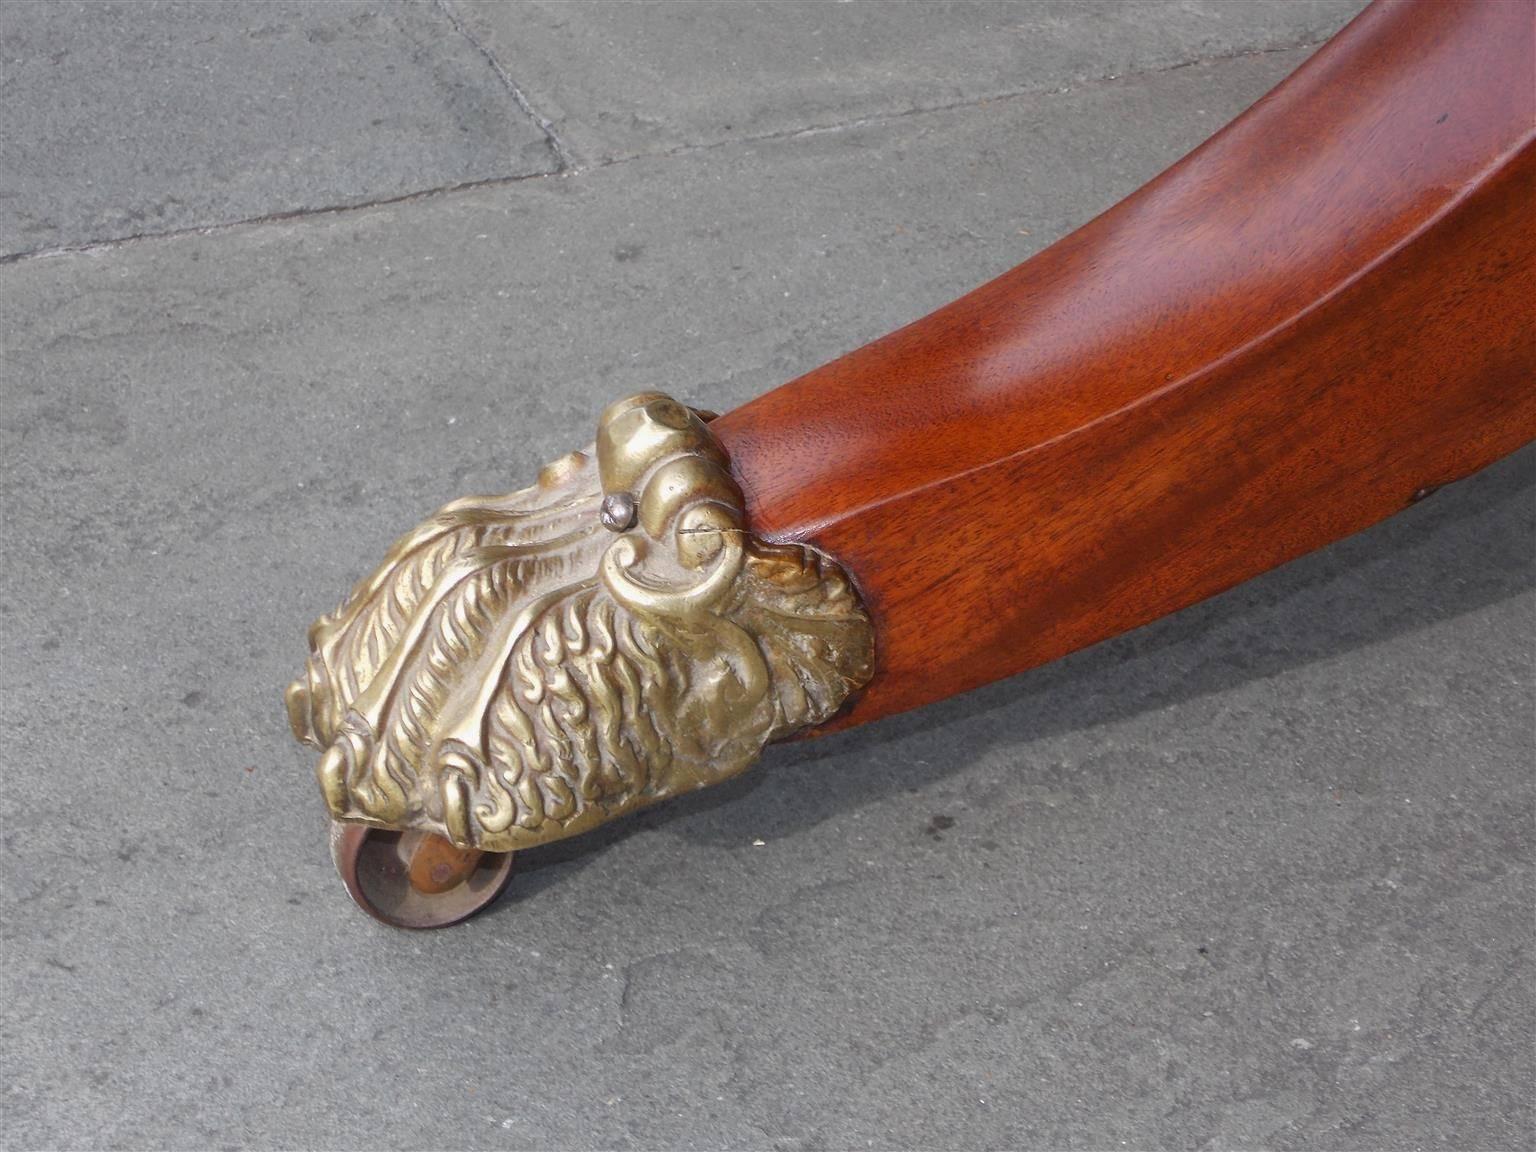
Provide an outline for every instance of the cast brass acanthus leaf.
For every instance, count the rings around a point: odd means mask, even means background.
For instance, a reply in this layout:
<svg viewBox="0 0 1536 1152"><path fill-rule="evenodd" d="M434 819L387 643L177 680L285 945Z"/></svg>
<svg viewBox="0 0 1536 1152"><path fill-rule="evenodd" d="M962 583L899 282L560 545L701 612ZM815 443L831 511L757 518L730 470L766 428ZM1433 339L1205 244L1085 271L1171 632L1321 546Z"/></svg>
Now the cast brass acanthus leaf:
<svg viewBox="0 0 1536 1152"><path fill-rule="evenodd" d="M464 847L506 852L573 835L638 807L728 778L748 766L766 742L827 719L872 672L873 628L846 574L833 560L807 546L766 544L748 533L742 497L723 453L701 416L661 394L647 393L618 402L603 413L596 445L547 466L535 487L508 496L457 500L403 538L339 608L312 626L306 676L287 689L289 714L296 736L324 751L317 771L327 806L337 820L435 832Z"/></svg>

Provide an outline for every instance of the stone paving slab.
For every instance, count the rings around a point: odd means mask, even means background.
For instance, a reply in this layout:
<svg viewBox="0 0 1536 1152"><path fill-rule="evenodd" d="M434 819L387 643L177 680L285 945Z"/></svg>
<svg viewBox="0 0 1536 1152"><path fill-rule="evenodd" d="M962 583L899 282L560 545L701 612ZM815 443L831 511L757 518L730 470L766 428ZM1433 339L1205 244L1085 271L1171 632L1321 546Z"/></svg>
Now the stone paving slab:
<svg viewBox="0 0 1536 1152"><path fill-rule="evenodd" d="M1178 67L1195 60L1293 48L1326 39L1364 6L1359 0L1289 0L1277 4L1167 0L1078 3L1051 0L960 3L740 3L578 4L547 0L511 5L488 0L450 0L452 9L509 73L581 163L766 136L1034 91L1047 91L1111 77Z"/></svg>
<svg viewBox="0 0 1536 1152"><path fill-rule="evenodd" d="M508 901L475 923L424 937L383 930L350 909L329 867L311 756L290 743L279 694L301 660L303 630L401 530L446 498L525 484L542 462L587 438L601 405L628 390L659 385L703 406L728 407L924 312L1018 261L1135 187L1267 89L1306 54L1279 52L783 140L692 151L388 206L25 260L0 268L0 844L0 1145L7 1147L672 1148L967 1147L1519 1148L1531 1134L1532 655L1536 640L1536 455L1529 450L1361 535L1139 632L937 708L771 754L742 779L525 858Z"/></svg>
<svg viewBox="0 0 1536 1152"><path fill-rule="evenodd" d="M442 10L429 4L326 2L108 4L10 1L0 4L0 158L0 255L221 224L236 220L392 198L448 185L550 172L558 163L542 130L524 114L490 62Z"/></svg>

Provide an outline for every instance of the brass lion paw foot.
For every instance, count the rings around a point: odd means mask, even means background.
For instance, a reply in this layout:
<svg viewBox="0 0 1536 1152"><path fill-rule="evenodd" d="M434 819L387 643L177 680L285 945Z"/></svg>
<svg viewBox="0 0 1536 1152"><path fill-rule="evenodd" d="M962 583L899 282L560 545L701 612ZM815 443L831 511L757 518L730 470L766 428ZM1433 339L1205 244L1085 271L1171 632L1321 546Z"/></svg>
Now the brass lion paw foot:
<svg viewBox="0 0 1536 1152"><path fill-rule="evenodd" d="M727 458L699 414L660 394L646 393L613 404L602 416L595 445L547 466L534 487L508 496L457 500L400 540L339 608L311 626L306 674L287 689L286 703L296 737L322 751L317 776L336 829L332 850L348 890L361 906L387 923L426 928L459 921L495 899L511 876L511 852L580 833L632 810L727 779L747 767L767 742L827 719L872 673L873 628L844 570L806 545L774 545L753 537Z"/></svg>

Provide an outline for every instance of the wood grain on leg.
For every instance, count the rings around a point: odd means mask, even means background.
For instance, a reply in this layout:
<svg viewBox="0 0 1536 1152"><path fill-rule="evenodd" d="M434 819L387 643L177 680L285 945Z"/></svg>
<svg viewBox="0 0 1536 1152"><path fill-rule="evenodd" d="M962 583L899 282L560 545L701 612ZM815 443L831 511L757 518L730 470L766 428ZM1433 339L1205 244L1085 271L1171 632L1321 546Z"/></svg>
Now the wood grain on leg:
<svg viewBox="0 0 1536 1152"><path fill-rule="evenodd" d="M853 572L875 617L879 647L876 677L837 727L919 706L1029 668L1160 617L1394 514L1428 490L1476 471L1536 436L1536 7L1527 0L1374 4L1262 102L1159 178L1032 260L933 314L719 418L712 426L729 451L757 533L823 547Z"/></svg>

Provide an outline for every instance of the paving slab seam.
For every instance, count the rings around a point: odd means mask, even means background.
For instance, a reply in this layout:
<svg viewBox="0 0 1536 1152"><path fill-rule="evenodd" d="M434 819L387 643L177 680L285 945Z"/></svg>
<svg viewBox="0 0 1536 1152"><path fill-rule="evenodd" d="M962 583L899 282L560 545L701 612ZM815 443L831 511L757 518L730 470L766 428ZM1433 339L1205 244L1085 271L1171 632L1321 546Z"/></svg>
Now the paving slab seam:
<svg viewBox="0 0 1536 1152"><path fill-rule="evenodd" d="M636 152L584 165L577 162L550 122L533 108L499 62L467 32L444 5L444 11L463 35L488 59L521 108L544 132L560 166L554 172L532 173L461 182L363 202L294 209L218 223L10 253L0 253L0 267L35 259L90 253L156 240L218 235L231 230L406 205L450 195L553 178L568 178L641 160L679 158L723 148L808 138L897 122L913 116L952 112L1033 97L1046 97L1108 86L1195 67L1317 48L1324 40L1307 40L1288 45L1205 56L1160 68L1096 77L1079 83L1045 88L1025 88L969 100L919 107L825 124L809 125L734 139L691 144L653 152Z"/></svg>
<svg viewBox="0 0 1536 1152"><path fill-rule="evenodd" d="M721 140L685 144L653 151L636 151L586 164L576 164L555 174L577 175L643 159L680 157L740 145L789 140L892 123L912 116L952 112L1033 97L1048 97L1149 78L1194 67L1317 49L1331 37L1325 36L1280 45L1201 56L1162 67L1091 77L1076 83L1043 87L1024 87L968 99L909 108L820 124L813 124ZM551 144L555 146L554 128L525 102L522 109L551 134ZM517 88L507 76L507 83L516 94ZM505 69L498 64L498 73L506 77Z"/></svg>
<svg viewBox="0 0 1536 1152"><path fill-rule="evenodd" d="M413 204L456 194L574 175L573 170L493 177L463 182L357 203L288 210L213 224L161 231L71 245L61 245L19 252L0 254L0 267L41 259L116 250L149 242L200 236L215 236L241 229Z"/></svg>
<svg viewBox="0 0 1536 1152"><path fill-rule="evenodd" d="M470 32L445 0L435 0L435 5L455 29L487 62L519 107L543 132L556 156L558 164L556 175L575 170L578 166L575 158L551 121L537 110L520 87L493 53Z"/></svg>

